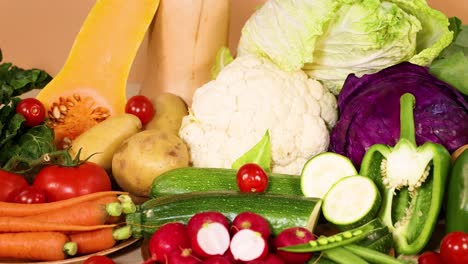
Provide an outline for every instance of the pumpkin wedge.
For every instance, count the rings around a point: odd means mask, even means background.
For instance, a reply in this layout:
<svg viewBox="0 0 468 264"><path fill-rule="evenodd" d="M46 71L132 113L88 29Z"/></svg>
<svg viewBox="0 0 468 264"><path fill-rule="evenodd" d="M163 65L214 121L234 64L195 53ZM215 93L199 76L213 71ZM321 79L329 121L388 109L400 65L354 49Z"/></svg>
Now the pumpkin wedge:
<svg viewBox="0 0 468 264"><path fill-rule="evenodd" d="M112 115L124 112L126 100L126 84L131 67L141 43L159 5L159 0L97 0L84 22L75 40L68 57L63 67L50 83L40 91L36 98L45 105L48 115L48 123L54 129L55 137L55 142L58 148L65 148L69 146L72 140L88 129Z"/></svg>

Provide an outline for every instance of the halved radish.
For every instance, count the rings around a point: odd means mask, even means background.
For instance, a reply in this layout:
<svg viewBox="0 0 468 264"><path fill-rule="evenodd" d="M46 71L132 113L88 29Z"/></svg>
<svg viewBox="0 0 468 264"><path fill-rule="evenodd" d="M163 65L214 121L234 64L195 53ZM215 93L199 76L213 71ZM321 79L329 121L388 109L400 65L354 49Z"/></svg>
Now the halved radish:
<svg viewBox="0 0 468 264"><path fill-rule="evenodd" d="M209 257L217 255L222 255L226 252L229 247L230 241L230 235L228 229L224 225L217 222L213 222L211 223L207 223L202 225L200 229L192 236L191 241L191 246L195 253L201 257Z"/></svg>
<svg viewBox="0 0 468 264"><path fill-rule="evenodd" d="M271 253L269 253L264 259L260 260L256 260L247 262L247 264L286 264L285 260L284 260L280 257L278 255Z"/></svg>
<svg viewBox="0 0 468 264"><path fill-rule="evenodd" d="M229 221L222 213L215 211L207 211L203 212L200 212L192 216L189 220L187 224L187 231L190 237L194 236L202 227L205 224L216 222L221 224L224 225L228 230L229 228Z"/></svg>
<svg viewBox="0 0 468 264"><path fill-rule="evenodd" d="M250 229L259 232L264 239L268 239L271 235L271 231L269 222L262 216L253 212L242 212L235 217L232 222L231 228L231 232L233 235L240 230L245 229Z"/></svg>
<svg viewBox="0 0 468 264"><path fill-rule="evenodd" d="M229 264L233 263L228 257L224 256L212 256L202 261L201 264Z"/></svg>
<svg viewBox="0 0 468 264"><path fill-rule="evenodd" d="M185 248L175 251L174 251L169 254L165 263L170 264L197 264L202 262L199 258L192 254L192 249L190 248Z"/></svg>
<svg viewBox="0 0 468 264"><path fill-rule="evenodd" d="M231 239L230 250L235 260L245 262L262 259L266 257L268 253L268 245L266 241L259 232L254 231L250 229L242 229L237 232Z"/></svg>
<svg viewBox="0 0 468 264"><path fill-rule="evenodd" d="M223 255L229 247L230 238L229 229L229 221L222 213L215 211L207 211L203 212L199 212L191 217L187 224L187 230L191 240L191 246L195 253L201 257L208 257L216 255Z"/></svg>
<svg viewBox="0 0 468 264"><path fill-rule="evenodd" d="M177 223L168 223L164 225L154 232L150 239L149 244L149 250L151 258L148 263L152 263L155 261L165 263L167 257L173 252L180 252L180 248L191 248L190 239L187 233L186 226L181 223Z"/></svg>
<svg viewBox="0 0 468 264"><path fill-rule="evenodd" d="M274 247L277 249L281 247L294 245L306 243L317 238L307 229L302 227L292 227L282 230L273 240ZM312 257L312 253L295 253L277 250L276 254L284 260L286 260L288 264L302 264L308 260Z"/></svg>

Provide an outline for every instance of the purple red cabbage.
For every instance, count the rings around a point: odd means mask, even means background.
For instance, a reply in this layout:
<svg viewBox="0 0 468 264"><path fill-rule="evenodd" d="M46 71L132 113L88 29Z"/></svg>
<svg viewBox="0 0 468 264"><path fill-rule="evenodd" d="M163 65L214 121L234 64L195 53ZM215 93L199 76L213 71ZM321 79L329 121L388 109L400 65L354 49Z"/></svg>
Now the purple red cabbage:
<svg viewBox="0 0 468 264"><path fill-rule="evenodd" d="M411 93L417 98L414 113L415 123L416 141L419 146L427 141L438 143L442 145L452 152L463 145L468 144L468 107L467 98L451 86L430 74L428 68L405 62L387 68L373 74L369 74L358 77L353 74L348 76L338 97L338 106L340 117L331 134L330 150L337 153L348 156L357 167L359 167L366 150L374 144L384 144L393 146L398 142L400 129L399 118L399 99L405 93Z"/></svg>

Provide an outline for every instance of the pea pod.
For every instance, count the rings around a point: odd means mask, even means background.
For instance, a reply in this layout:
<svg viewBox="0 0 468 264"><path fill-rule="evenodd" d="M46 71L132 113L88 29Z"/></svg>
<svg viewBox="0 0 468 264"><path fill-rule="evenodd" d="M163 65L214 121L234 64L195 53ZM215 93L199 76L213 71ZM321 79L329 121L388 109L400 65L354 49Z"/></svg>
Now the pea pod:
<svg viewBox="0 0 468 264"><path fill-rule="evenodd" d="M301 244L279 248L280 249L286 251L299 253L308 252L313 252L322 251L339 247L351 244L359 241L364 239L377 230L382 228L386 228L379 219L375 219L362 226L339 233L329 236L321 236L316 240Z"/></svg>
<svg viewBox="0 0 468 264"><path fill-rule="evenodd" d="M458 157L455 161L450 176L447 191L447 201L446 224L446 232L448 233L458 231L468 232L468 161L468 149L465 149Z"/></svg>

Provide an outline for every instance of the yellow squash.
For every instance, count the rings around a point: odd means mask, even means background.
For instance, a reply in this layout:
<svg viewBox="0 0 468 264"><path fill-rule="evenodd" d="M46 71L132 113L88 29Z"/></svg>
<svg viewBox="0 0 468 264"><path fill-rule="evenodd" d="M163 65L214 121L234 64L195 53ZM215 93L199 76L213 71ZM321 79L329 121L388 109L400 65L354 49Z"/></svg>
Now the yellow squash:
<svg viewBox="0 0 468 264"><path fill-rule="evenodd" d="M43 102L48 113L49 123L54 130L56 139L56 143L59 148L69 145L72 140L91 127L104 120L111 115L124 112L126 100L126 83L134 59L141 43L159 5L159 0L98 0L92 8L78 34L68 57L63 67L56 77L38 94L37 99Z"/></svg>

